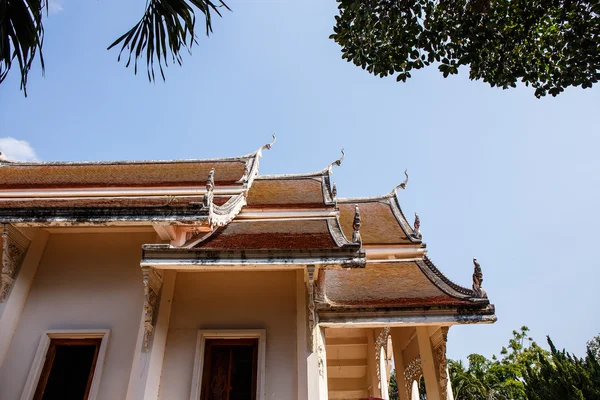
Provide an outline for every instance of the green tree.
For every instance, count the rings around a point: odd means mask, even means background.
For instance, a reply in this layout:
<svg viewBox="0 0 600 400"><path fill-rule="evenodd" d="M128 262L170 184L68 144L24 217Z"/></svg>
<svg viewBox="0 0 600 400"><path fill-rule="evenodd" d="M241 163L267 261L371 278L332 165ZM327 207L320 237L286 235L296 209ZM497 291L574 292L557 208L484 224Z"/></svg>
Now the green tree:
<svg viewBox="0 0 600 400"><path fill-rule="evenodd" d="M523 326L520 331L514 331L507 347L503 347L501 351L501 359L493 356L491 360L479 354L471 354L468 358L468 368L464 366L462 362L449 360L449 369L450 379L456 400L490 400L527 399L523 377L527 367L536 368L533 364L546 357L546 352L537 345L528 335L529 328Z"/></svg>
<svg viewBox="0 0 600 400"><path fill-rule="evenodd" d="M468 66L470 78L504 88L515 87L518 81L535 88L535 96L556 95L571 86L590 87L600 79L600 3L596 0L339 0L339 13L331 36L342 48L342 57L378 76L396 75L397 81L407 81L412 71L436 64L444 77L458 73L460 66ZM155 62L164 80L164 68L170 63L182 64L181 50L190 50L196 42L195 16L198 12L203 15L206 36L212 32L212 15L221 15L221 9L230 9L223 0L148 0L145 11L137 23L107 48L120 47L119 59L125 53L128 67L132 64L136 74L138 59L145 63L149 80L155 80ZM21 87L26 95L27 75L37 54L44 69L42 48L44 35L43 22L44 9L48 10L48 0L0 0L0 83L5 79L16 58L21 74Z"/></svg>
<svg viewBox="0 0 600 400"><path fill-rule="evenodd" d="M600 399L600 366L593 349L588 345L586 358L577 358L564 350L558 351L549 337L547 339L551 349L551 357L539 357L539 368L527 367L525 374L525 386L528 399L533 400L591 400Z"/></svg>
<svg viewBox="0 0 600 400"><path fill-rule="evenodd" d="M220 8L229 9L223 0L147 0L145 13L136 24L108 47L108 49L120 46L119 61L124 51L127 55L127 67L133 62L134 70L137 74L137 63L139 59L145 60L149 80L155 80L155 61L164 80L164 69L170 61L182 65L181 50L189 50L196 42L195 14L199 11L204 17L205 35L212 33L212 13L221 16ZM43 72L44 66L42 50L44 35L43 21L44 9L48 12L48 0L0 0L0 83L6 78L14 60L18 61L21 77L21 88L26 95L28 73L38 53Z"/></svg>
<svg viewBox="0 0 600 400"><path fill-rule="evenodd" d="M407 81L413 71L435 64L444 77L458 73L459 67L468 66L470 79L483 81L502 88L516 87L518 80L533 87L538 98L547 94L555 96L570 86L590 87L600 79L600 2L596 0L339 0L339 13L332 37L342 48L342 57L373 74L382 77L395 74L398 81Z"/></svg>
<svg viewBox="0 0 600 400"><path fill-rule="evenodd" d="M587 349L591 351L596 359L596 360L600 360L600 335L597 335L591 340L587 343Z"/></svg>
<svg viewBox="0 0 600 400"><path fill-rule="evenodd" d="M397 382L395 369L391 373L390 377L389 390L389 400L397 400L399 399Z"/></svg>

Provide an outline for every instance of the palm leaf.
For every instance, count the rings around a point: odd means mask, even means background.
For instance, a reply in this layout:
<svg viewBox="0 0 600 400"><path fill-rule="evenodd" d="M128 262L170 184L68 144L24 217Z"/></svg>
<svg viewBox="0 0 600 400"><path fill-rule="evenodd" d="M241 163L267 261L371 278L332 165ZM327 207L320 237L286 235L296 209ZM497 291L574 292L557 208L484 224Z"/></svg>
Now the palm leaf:
<svg viewBox="0 0 600 400"><path fill-rule="evenodd" d="M161 76L165 79L163 67L168 66L168 58L171 58L172 63L182 64L181 51L186 48L189 52L196 41L195 26L195 10L199 10L204 16L207 37L212 31L211 17L213 12L221 17L220 8L224 7L230 10L223 0L162 0L149 0L144 14L138 23L109 46L108 50L120 45L119 60L124 53L128 53L127 68L133 60L134 71L137 75L137 65L140 58L145 58L148 80L155 81L155 61L157 62Z"/></svg>
<svg viewBox="0 0 600 400"><path fill-rule="evenodd" d="M44 7L48 8L48 0L0 0L0 84L6 78L14 60L17 59L21 75L21 88L26 95L27 77L37 53L39 51L42 73L44 69L44 64L42 50L44 31L42 23L42 12Z"/></svg>

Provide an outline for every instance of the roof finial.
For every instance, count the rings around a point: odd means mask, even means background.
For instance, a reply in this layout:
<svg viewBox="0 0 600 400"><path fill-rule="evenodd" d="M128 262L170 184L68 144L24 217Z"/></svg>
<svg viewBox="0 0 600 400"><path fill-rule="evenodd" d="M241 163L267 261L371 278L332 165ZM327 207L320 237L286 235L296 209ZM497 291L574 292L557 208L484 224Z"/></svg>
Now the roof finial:
<svg viewBox="0 0 600 400"><path fill-rule="evenodd" d="M355 204L355 214L353 224L353 229L354 229L352 237L352 241L353 243L357 243L362 245L362 242L360 234L361 220L358 204Z"/></svg>
<svg viewBox="0 0 600 400"><path fill-rule="evenodd" d="M214 182L214 173L215 169L213 168L212 168L209 173L208 178L206 184L206 192L203 198L203 205L204 207L208 207L213 204L212 203L213 198Z"/></svg>
<svg viewBox="0 0 600 400"><path fill-rule="evenodd" d="M415 212L415 216L413 228L413 234L415 238L420 239L422 238L422 235L420 229L420 219L418 213Z"/></svg>
<svg viewBox="0 0 600 400"><path fill-rule="evenodd" d="M397 191L399 189L406 189L406 186L408 182L408 178L409 178L407 173L407 169L405 169L404 173L406 178L405 179L403 182L396 186L392 192L393 193Z"/></svg>
<svg viewBox="0 0 600 400"><path fill-rule="evenodd" d="M482 288L483 276L482 270L480 265L476 258L473 258L474 267L473 280L473 285L472 285L474 296L481 298L487 298L487 295L484 289Z"/></svg>
<svg viewBox="0 0 600 400"><path fill-rule="evenodd" d="M334 165L337 166L341 166L341 164L344 159L345 155L344 148L341 149L342 156L338 159L331 163L327 168L330 172Z"/></svg>
<svg viewBox="0 0 600 400"><path fill-rule="evenodd" d="M262 146L261 150L264 149L270 150L272 146L276 141L276 137L274 133L272 135L272 140L271 142L266 144Z"/></svg>

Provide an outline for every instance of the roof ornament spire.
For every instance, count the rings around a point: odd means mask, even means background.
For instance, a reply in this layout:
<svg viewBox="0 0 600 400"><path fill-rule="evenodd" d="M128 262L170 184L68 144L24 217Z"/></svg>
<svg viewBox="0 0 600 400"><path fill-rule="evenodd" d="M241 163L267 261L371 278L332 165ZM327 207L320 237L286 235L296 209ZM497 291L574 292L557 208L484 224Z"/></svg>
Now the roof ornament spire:
<svg viewBox="0 0 600 400"><path fill-rule="evenodd" d="M212 206L213 201L214 179L214 174L215 170L216 169L212 168L209 173L208 178L206 184L206 193L204 194L203 201L203 207L207 208L211 206Z"/></svg>
<svg viewBox="0 0 600 400"><path fill-rule="evenodd" d="M276 136L273 132L272 136L272 140L271 142L266 144L261 147L261 150L265 149L270 150L272 146L276 141Z"/></svg>
<svg viewBox="0 0 600 400"><path fill-rule="evenodd" d="M482 270L480 265L476 258L473 258L474 267L473 280L473 285L472 285L474 296L481 298L487 298L487 292L482 288L483 276Z"/></svg>
<svg viewBox="0 0 600 400"><path fill-rule="evenodd" d="M353 229L354 229L352 237L352 242L355 243L362 245L362 240L360 235L361 219L358 204L355 204L355 214L353 222Z"/></svg>
<svg viewBox="0 0 600 400"><path fill-rule="evenodd" d="M413 227L413 236L418 239L420 239L422 238L422 234L420 230L420 224L421 226L419 214L415 212L415 217Z"/></svg>
<svg viewBox="0 0 600 400"><path fill-rule="evenodd" d="M342 156L338 159L331 163L326 169L327 170L331 173L333 166L341 166L342 162L344 159L345 155L344 148L341 149Z"/></svg>
<svg viewBox="0 0 600 400"><path fill-rule="evenodd" d="M407 173L407 169L406 168L404 172L405 176L405 180L394 188L391 193L395 193L398 189L402 189L405 190L408 182L409 177Z"/></svg>

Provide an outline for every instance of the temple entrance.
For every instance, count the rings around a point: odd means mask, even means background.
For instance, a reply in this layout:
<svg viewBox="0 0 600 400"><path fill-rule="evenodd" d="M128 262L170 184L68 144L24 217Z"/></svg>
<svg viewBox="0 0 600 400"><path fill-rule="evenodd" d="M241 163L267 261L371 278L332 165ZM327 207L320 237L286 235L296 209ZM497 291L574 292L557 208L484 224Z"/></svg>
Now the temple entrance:
<svg viewBox="0 0 600 400"><path fill-rule="evenodd" d="M203 370L201 400L256 400L257 371L258 339L207 339L205 345L204 372Z"/></svg>

